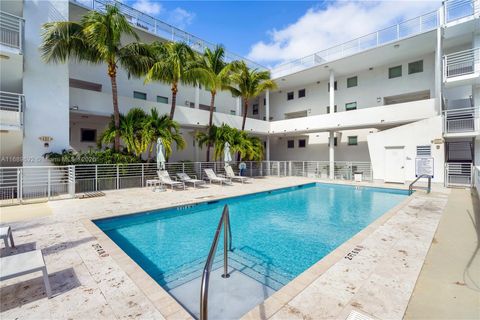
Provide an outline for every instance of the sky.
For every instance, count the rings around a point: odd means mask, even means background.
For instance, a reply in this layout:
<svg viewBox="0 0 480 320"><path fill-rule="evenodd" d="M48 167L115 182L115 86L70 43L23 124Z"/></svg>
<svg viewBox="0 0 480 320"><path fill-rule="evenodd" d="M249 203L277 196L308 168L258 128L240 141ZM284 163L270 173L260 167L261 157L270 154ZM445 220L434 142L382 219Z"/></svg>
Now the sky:
<svg viewBox="0 0 480 320"><path fill-rule="evenodd" d="M127 4L143 12L175 26L210 42L224 45L227 50L243 56L266 66L272 66L280 63L299 58L403 21L437 9L441 5L439 0L403 0L363 1L359 0L349 1L172 1L146 0L122 0Z"/></svg>

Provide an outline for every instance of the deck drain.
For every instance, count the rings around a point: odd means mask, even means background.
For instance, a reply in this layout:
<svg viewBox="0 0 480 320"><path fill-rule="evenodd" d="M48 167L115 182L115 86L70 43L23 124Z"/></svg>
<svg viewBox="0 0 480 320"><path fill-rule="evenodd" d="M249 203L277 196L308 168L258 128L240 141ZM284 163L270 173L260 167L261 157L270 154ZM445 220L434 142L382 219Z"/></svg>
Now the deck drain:
<svg viewBox="0 0 480 320"><path fill-rule="evenodd" d="M92 244L92 246L100 257L106 257L110 255L107 253L106 252L100 244L96 243L97 244Z"/></svg>
<svg viewBox="0 0 480 320"><path fill-rule="evenodd" d="M348 253L346 254L344 258L350 260L354 260L352 259L359 254L364 248L363 246L359 245L358 245Z"/></svg>

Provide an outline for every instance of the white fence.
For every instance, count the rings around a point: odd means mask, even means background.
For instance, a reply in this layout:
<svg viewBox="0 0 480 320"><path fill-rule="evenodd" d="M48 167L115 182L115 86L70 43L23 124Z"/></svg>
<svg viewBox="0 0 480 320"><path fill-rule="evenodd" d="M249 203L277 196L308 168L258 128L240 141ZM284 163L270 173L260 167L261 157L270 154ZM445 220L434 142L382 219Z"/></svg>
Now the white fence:
<svg viewBox="0 0 480 320"><path fill-rule="evenodd" d="M144 187L147 179L155 179L157 175L156 163L140 163L138 164L99 164L68 166L7 167L0 168L0 205L6 205L36 201L45 201L57 199L72 198L78 193L85 193L128 188ZM282 177L287 176L299 176L326 179L329 177L329 161L262 161L260 162L244 162L248 165L242 175L253 177L270 176ZM178 162L174 163L166 163L166 169L172 177L181 172L200 179L204 179L204 169L210 168L219 174L225 174L224 162ZM334 178L338 180L352 180L354 173L361 173L364 180L373 180L371 164L367 162L340 162L335 162ZM238 163L232 162L231 165L235 172L239 175Z"/></svg>
<svg viewBox="0 0 480 320"><path fill-rule="evenodd" d="M449 54L444 56L444 78L445 80L450 78L472 74L479 72L480 54L480 48L473 48Z"/></svg>
<svg viewBox="0 0 480 320"><path fill-rule="evenodd" d="M19 49L21 53L23 47L23 32L24 20L17 16L1 11L0 12L0 44L8 46L14 48Z"/></svg>
<svg viewBox="0 0 480 320"><path fill-rule="evenodd" d="M473 184L473 168L472 163L449 162L445 164L445 185L448 187L471 187Z"/></svg>

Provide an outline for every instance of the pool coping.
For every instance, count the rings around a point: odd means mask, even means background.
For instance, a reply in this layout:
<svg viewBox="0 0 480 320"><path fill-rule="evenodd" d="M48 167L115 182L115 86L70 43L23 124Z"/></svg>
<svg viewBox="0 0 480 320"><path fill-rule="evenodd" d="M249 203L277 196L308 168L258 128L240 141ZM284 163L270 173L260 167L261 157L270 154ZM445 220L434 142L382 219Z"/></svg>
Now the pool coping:
<svg viewBox="0 0 480 320"><path fill-rule="evenodd" d="M338 247L292 280L261 303L245 313L241 319L265 319L271 317L312 283L316 279L352 250L357 245L382 225L415 197L414 193L386 212ZM126 213L105 214L92 219L85 218L81 220L86 229L94 236L103 248L118 264L152 303L165 319L194 319L192 315L174 298L149 275L112 240L92 221L140 213L124 212ZM321 180L314 179L312 182L292 185L286 187L266 189L263 191L246 193L235 196L225 196L213 197L207 200L189 201L174 205L156 208L159 210L166 210L189 204L199 204L214 200L223 200L265 192L284 189L314 183L329 184ZM371 186L362 184L330 183L340 185L357 186L382 189L381 187ZM387 189L406 190L401 188L383 188Z"/></svg>

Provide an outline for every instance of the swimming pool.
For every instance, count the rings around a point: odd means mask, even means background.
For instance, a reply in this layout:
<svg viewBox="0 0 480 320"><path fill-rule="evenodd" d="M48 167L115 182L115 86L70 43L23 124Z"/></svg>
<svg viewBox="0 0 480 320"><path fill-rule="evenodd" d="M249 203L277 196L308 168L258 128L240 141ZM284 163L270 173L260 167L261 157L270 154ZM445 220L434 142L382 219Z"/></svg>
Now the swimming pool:
<svg viewBox="0 0 480 320"><path fill-rule="evenodd" d="M224 205L228 204L230 211L230 217L233 240L233 252L229 254L229 264L233 267L272 289L277 290L357 233L408 196L408 192L403 190L364 187L356 188L352 186L331 184L312 183L304 185L203 203L98 220L93 222L103 231L156 281L168 291L200 276L213 239L214 233ZM221 265L222 254L217 254L216 267ZM222 250L221 240L218 249Z"/></svg>

